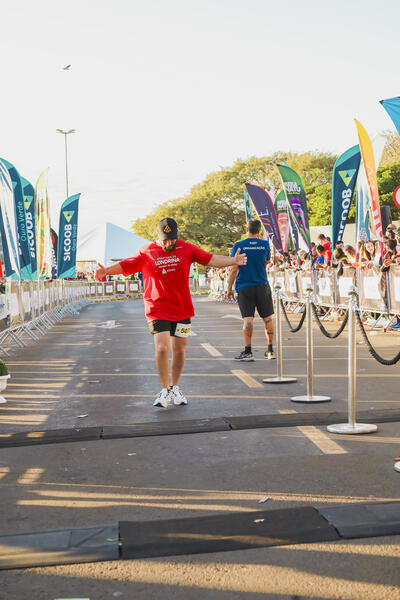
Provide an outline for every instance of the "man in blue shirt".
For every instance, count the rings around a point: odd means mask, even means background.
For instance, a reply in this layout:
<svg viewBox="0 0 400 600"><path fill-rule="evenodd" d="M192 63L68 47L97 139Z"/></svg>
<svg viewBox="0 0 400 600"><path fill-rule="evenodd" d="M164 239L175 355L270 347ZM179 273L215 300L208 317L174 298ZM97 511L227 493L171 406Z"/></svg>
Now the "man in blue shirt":
<svg viewBox="0 0 400 600"><path fill-rule="evenodd" d="M254 361L251 345L255 308L264 322L267 341L267 349L264 355L265 359L274 359L273 344L274 329L272 316L274 312L271 292L266 273L266 264L270 258L270 247L268 241L260 239L261 221L254 219L249 219L247 226L247 238L235 243L232 250L233 257L238 249L247 256L247 264L239 267L232 267L229 275L227 297L233 299L233 293L232 288L236 278L236 288L239 306L243 320L243 332L245 349L234 359L242 361Z"/></svg>

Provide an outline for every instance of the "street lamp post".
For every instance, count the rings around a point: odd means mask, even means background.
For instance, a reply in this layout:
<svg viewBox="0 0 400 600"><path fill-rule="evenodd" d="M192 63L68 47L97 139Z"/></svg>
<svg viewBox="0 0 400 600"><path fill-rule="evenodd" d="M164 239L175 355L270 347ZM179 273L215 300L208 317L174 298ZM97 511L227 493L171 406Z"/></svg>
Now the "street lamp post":
<svg viewBox="0 0 400 600"><path fill-rule="evenodd" d="M67 136L72 133L75 133L75 129L71 129L67 131L62 130L60 129L56 129L57 132L64 135L65 143L65 159L66 179L66 195L67 199L69 197L68 188L68 162L67 143Z"/></svg>

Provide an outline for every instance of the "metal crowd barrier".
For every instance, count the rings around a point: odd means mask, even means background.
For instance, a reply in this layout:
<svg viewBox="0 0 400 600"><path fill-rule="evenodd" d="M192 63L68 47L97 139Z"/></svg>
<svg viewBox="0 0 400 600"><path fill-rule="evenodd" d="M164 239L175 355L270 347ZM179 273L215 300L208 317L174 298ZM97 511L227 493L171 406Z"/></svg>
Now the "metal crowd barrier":
<svg viewBox="0 0 400 600"><path fill-rule="evenodd" d="M107 300L126 297L142 297L141 283L137 280L111 280L113 281L101 282L89 281L87 283L89 287L89 297L93 300Z"/></svg>
<svg viewBox="0 0 400 600"><path fill-rule="evenodd" d="M5 344L11 342L21 348L25 347L27 338L37 340L67 314L78 314L78 310L89 303L89 287L87 281L69 281L65 280L47 281L19 281L7 280L0 288L0 349L4 354L8 355Z"/></svg>
<svg viewBox="0 0 400 600"><path fill-rule="evenodd" d="M334 310L347 308L349 299L349 293L353 286L357 289L359 296L359 307L362 313L371 313L375 315L375 327L383 317L391 321L400 314L400 267L392 264L385 274L378 267L366 268L344 266L338 273L338 269L326 270L304 271L292 269L278 270L269 270L268 277L272 287L278 282L281 286L281 295L284 301L293 305L296 312L296 305L304 305L306 298L306 290L311 284L314 297L318 305L327 309L326 316Z"/></svg>
<svg viewBox="0 0 400 600"><path fill-rule="evenodd" d="M0 349L4 354L9 355L5 345L9 346L10 342L21 348L26 347L28 339L37 340L67 314L78 315L79 310L94 300L102 301L128 297L141 297L141 286L139 281L133 280L115 280L107 282L99 282L83 280L27 281L15 281L7 279L5 283L0 284Z"/></svg>

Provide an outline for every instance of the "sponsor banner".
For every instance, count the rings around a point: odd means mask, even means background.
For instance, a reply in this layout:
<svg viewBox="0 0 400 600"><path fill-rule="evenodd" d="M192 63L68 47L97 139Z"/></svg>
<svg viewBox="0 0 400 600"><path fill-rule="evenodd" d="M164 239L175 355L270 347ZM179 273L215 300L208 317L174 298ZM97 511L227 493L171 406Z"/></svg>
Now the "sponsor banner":
<svg viewBox="0 0 400 600"><path fill-rule="evenodd" d="M14 197L12 180L5 164L0 159L0 230L2 241L6 277L10 277L14 274L20 279L20 266L18 249L17 230L15 215Z"/></svg>
<svg viewBox="0 0 400 600"><path fill-rule="evenodd" d="M35 216L34 189L33 185L23 177L21 177L21 181L23 190L24 201L26 220L29 249L31 265L31 272L32 280L37 280L37 268L36 245Z"/></svg>
<svg viewBox="0 0 400 600"><path fill-rule="evenodd" d="M278 194L275 200L275 209L282 242L283 251L286 252L288 251L289 240L290 234L290 226L288 210L286 197L285 193L282 189Z"/></svg>
<svg viewBox="0 0 400 600"><path fill-rule="evenodd" d="M277 167L281 177L287 200L290 213L296 226L302 237L310 253L311 253L311 240L309 228L308 210L304 188L300 176L292 169L286 165L278 164Z"/></svg>
<svg viewBox="0 0 400 600"><path fill-rule="evenodd" d="M8 161L4 159L0 159L7 168L9 172L13 187L17 235L20 270L20 278L28 281L32 279L31 261L30 259L29 244L27 232L27 225L24 200L23 188L21 178L16 168ZM17 273L14 273L11 278L18 279Z"/></svg>
<svg viewBox="0 0 400 600"><path fill-rule="evenodd" d="M369 187L366 176L362 159L358 174L356 188L356 235L355 239L356 243L360 240L366 241L371 238L369 219L370 197ZM386 141L385 135L379 134L372 140L373 151L375 159L375 165L378 166L380 162Z"/></svg>
<svg viewBox="0 0 400 600"><path fill-rule="evenodd" d="M250 200L247 190L245 188L244 193L245 208L246 220L246 224L252 217L252 213L251 209Z"/></svg>
<svg viewBox="0 0 400 600"><path fill-rule="evenodd" d="M78 211L80 194L76 194L66 199L62 205L60 211L59 228L58 251L58 263L57 274L58 278L75 278L76 272L77 239L78 227Z"/></svg>
<svg viewBox="0 0 400 600"><path fill-rule="evenodd" d="M282 243L277 218L273 201L267 192L263 189L261 187L246 183L246 188L249 194L266 233L276 249L279 253L283 253Z"/></svg>
<svg viewBox="0 0 400 600"><path fill-rule="evenodd" d="M389 99L381 100L380 102L387 112L392 120L397 130L400 135L400 97L394 97Z"/></svg>
<svg viewBox="0 0 400 600"><path fill-rule="evenodd" d="M52 278L55 279L57 278L57 265L58 245L58 236L56 232L52 229L51 230L52 254Z"/></svg>
<svg viewBox="0 0 400 600"><path fill-rule="evenodd" d="M353 196L359 168L361 157L359 146L357 144L341 154L335 163L333 171L332 184L332 247L335 248L337 242L342 240Z"/></svg>
<svg viewBox="0 0 400 600"><path fill-rule="evenodd" d="M355 237L356 243L361 240L366 241L370 239L369 216L369 211L370 201L368 183L366 178L364 165L361 161L361 167L358 174L356 192L356 216Z"/></svg>
<svg viewBox="0 0 400 600"><path fill-rule="evenodd" d="M364 127L355 119L359 140L360 146L366 177L370 194L371 210L376 236L379 243L382 257L384 253L384 246L382 224L380 208L378 186L374 154L371 141Z"/></svg>
<svg viewBox="0 0 400 600"><path fill-rule="evenodd" d="M51 278L52 251L50 227L50 221L49 204L47 184L48 174L48 170L45 170L38 178L35 189L35 216L36 238L37 262L38 278L41 279Z"/></svg>

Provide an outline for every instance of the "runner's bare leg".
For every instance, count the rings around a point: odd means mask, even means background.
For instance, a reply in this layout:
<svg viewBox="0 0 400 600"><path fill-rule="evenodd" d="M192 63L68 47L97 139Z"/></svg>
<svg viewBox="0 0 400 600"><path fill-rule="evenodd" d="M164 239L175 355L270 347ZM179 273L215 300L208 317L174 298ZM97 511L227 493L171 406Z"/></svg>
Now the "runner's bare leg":
<svg viewBox="0 0 400 600"><path fill-rule="evenodd" d="M264 318L263 319L265 328L265 332L268 344L273 344L274 332L273 314L269 316Z"/></svg>
<svg viewBox="0 0 400 600"><path fill-rule="evenodd" d="M171 373L171 385L178 385L181 374L185 363L186 347L189 338L181 338L172 336L171 339L172 352Z"/></svg>
<svg viewBox="0 0 400 600"><path fill-rule="evenodd" d="M254 317L244 317L243 320L243 327L244 347L251 346L252 335L253 333L253 327Z"/></svg>
<svg viewBox="0 0 400 600"><path fill-rule="evenodd" d="M160 381L163 388L169 388L169 357L170 341L171 337L169 331L165 331L154 334L155 354L155 361Z"/></svg>

